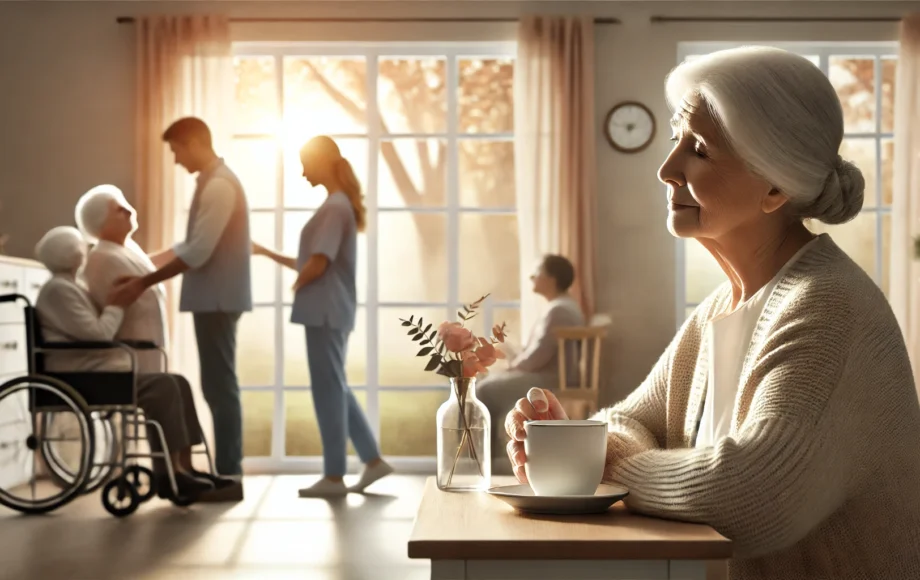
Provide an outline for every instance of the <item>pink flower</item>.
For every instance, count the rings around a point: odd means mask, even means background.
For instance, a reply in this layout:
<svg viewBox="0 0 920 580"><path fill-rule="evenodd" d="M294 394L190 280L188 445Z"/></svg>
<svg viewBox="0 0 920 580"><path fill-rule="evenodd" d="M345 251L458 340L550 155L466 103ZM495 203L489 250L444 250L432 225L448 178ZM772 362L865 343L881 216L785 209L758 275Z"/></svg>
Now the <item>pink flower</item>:
<svg viewBox="0 0 920 580"><path fill-rule="evenodd" d="M458 328L462 327L462 324L458 322L442 322L439 326L437 335L439 339L443 341L448 331L454 328Z"/></svg>
<svg viewBox="0 0 920 580"><path fill-rule="evenodd" d="M448 350L455 353L461 353L472 349L475 345L475 339L471 331L463 327L458 323L444 323L439 329L439 336Z"/></svg>
<svg viewBox="0 0 920 580"><path fill-rule="evenodd" d="M483 339L481 342L481 346L475 350L475 355L483 366L487 367L491 366L500 358L504 358L504 353L503 353L493 345Z"/></svg>
<svg viewBox="0 0 920 580"><path fill-rule="evenodd" d="M462 373L463 377L474 377L478 374L487 372L487 368L482 363L478 357L474 352L466 352L463 357L462 368Z"/></svg>

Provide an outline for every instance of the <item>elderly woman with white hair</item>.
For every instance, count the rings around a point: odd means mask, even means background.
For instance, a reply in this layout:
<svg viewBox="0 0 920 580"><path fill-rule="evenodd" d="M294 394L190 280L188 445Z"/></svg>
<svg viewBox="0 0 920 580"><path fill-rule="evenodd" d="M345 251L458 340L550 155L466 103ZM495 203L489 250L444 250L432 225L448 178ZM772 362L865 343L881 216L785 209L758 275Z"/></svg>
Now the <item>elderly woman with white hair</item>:
<svg viewBox="0 0 920 580"><path fill-rule="evenodd" d="M154 264L130 236L137 230L136 212L119 189L113 185L104 184L90 189L78 201L75 212L75 220L80 230L94 245L88 256L82 275L97 306L101 307L106 295L120 278L131 276L143 276L156 270ZM167 338L165 308L165 294L162 285L157 285L142 293L138 301L127 309L117 339L150 341L162 348L167 348ZM141 372L160 372L164 370L162 357L158 351L138 352L138 365Z"/></svg>
<svg viewBox="0 0 920 580"><path fill-rule="evenodd" d="M134 286L127 283L116 284L108 292L101 308L97 308L76 274L83 267L87 244L79 231L71 227L57 227L46 233L36 246L36 256L53 275L41 288L35 305L44 339L50 342L114 341L124 320L125 311L138 297ZM194 497L219 485L223 480L213 475L195 471L191 463L191 447L203 442L201 430L188 382L183 376L156 372L140 372L137 378L137 401L147 418L160 424L170 453L179 493L183 497ZM130 357L119 349L65 351L46 354L46 364L48 372L122 372L132 370ZM170 486L165 481L165 466L158 460L153 463L160 497L170 492ZM156 430L147 429L150 447L158 451L161 447Z"/></svg>
<svg viewBox="0 0 920 580"><path fill-rule="evenodd" d="M679 65L667 79L667 98L676 112L672 120L674 148L658 172L667 189L668 228L674 236L696 239L713 255L729 278L691 314L643 383L627 399L597 415L609 424L605 480L628 487L627 507L640 513L710 525L734 542L734 556L728 565L731 580L868 579L920 578L920 407L902 334L885 297L869 276L825 234L816 236L802 222L808 218L836 225L854 218L862 207L864 180L858 168L838 155L844 131L841 105L828 79L807 59L775 48L749 47L719 52ZM518 477L526 481L523 422L535 418L566 418L552 394L533 389L507 417L505 427L512 439L508 449Z"/></svg>

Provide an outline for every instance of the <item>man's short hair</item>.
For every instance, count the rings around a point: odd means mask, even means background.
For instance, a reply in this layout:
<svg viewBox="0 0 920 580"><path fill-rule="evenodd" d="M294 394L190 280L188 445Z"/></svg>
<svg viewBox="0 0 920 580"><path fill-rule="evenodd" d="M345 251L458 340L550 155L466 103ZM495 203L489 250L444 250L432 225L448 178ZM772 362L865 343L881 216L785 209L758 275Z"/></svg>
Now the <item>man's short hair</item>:
<svg viewBox="0 0 920 580"><path fill-rule="evenodd" d="M186 117L173 122L166 130L163 134L162 138L164 142L175 142L186 144L193 139L196 139L208 147L212 147L212 137L211 132L207 124L201 119L194 117Z"/></svg>
<svg viewBox="0 0 920 580"><path fill-rule="evenodd" d="M560 255L546 255L543 259L542 269L547 275L555 280L557 287L560 291L566 291L573 285L575 278L575 270L573 264L566 258Z"/></svg>

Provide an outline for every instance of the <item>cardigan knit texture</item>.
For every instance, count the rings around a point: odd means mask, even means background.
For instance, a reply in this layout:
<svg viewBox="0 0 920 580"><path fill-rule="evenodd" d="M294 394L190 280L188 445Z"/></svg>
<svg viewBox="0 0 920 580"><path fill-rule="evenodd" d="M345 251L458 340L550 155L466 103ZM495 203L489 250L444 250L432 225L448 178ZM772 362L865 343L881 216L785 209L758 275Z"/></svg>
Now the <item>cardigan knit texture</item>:
<svg viewBox="0 0 920 580"><path fill-rule="evenodd" d="M734 543L728 570L731 580L920 580L920 406L902 333L883 292L825 233L784 275L772 291L756 326L742 368L730 433L710 447L693 448L707 385L708 341L704 340L707 321L731 306L731 286L727 283L715 290L687 320L640 387L619 404L595 416L608 422L608 457L603 480L625 486L631 494L624 500L629 510L648 515L709 525Z"/></svg>

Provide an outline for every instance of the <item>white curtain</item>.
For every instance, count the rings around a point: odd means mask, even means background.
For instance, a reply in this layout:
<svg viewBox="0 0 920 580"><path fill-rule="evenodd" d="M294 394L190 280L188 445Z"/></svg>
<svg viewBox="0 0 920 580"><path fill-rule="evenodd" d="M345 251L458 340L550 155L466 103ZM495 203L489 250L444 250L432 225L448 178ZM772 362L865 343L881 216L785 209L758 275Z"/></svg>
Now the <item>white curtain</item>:
<svg viewBox="0 0 920 580"><path fill-rule="evenodd" d="M576 283L571 291L588 318L593 314L595 299L596 139L594 99L594 23L591 17L527 16L520 21L514 83L516 184L521 255L522 311L522 339L538 316L540 304L530 290L529 278L543 253L556 253L568 257L576 267Z"/></svg>

